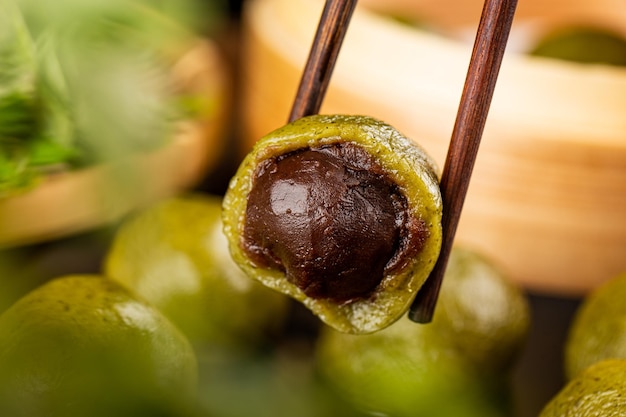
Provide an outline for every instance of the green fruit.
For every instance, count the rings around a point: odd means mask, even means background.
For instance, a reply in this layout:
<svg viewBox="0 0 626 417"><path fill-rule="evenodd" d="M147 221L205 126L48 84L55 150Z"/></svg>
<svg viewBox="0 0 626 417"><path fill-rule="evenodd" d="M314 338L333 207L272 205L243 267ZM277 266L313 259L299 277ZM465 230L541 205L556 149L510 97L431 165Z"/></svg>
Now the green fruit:
<svg viewBox="0 0 626 417"><path fill-rule="evenodd" d="M157 307L185 333L195 346L211 346L254 347L263 342L281 326L286 314L288 298L267 288L246 276L231 259L225 237L222 231L220 198L198 194L190 194L163 201L145 210L123 224L117 232L106 259L105 267L106 275L121 283Z"/></svg>
<svg viewBox="0 0 626 417"><path fill-rule="evenodd" d="M597 363L589 367L580 373L555 395L540 413L539 417L622 417L626 415L626 360L618 359L609 359Z"/></svg>
<svg viewBox="0 0 626 417"><path fill-rule="evenodd" d="M514 360L525 339L529 325L529 309L523 293L511 284L485 260L472 253L456 249L452 253L433 320L430 324L419 324L403 319L376 333L367 335L352 335L325 328L321 335L317 349L317 366L324 379L349 401L365 411L399 417L434 417L507 416L509 411L507 379Z"/></svg>
<svg viewBox="0 0 626 417"><path fill-rule="evenodd" d="M567 378L572 378L589 366L604 359L619 358L626 359L626 302L626 273L623 273L596 289L588 295L576 313L570 327L565 347L565 370Z"/></svg>
<svg viewBox="0 0 626 417"><path fill-rule="evenodd" d="M619 35L605 30L594 28L568 28L551 33L536 46L530 53L533 55L560 59L574 62L604 64L619 66L626 66L626 39Z"/></svg>
<svg viewBox="0 0 626 417"><path fill-rule="evenodd" d="M325 323L343 332L370 333L386 327L404 314L433 267L440 251L442 201L433 162L421 148L387 124L365 116L315 115L302 118L270 133L261 139L242 163L232 180L224 199L223 222L233 258L249 276L300 301Z"/></svg>
<svg viewBox="0 0 626 417"><path fill-rule="evenodd" d="M98 276L68 276L52 280L27 294L0 316L0 415L16 417L62 416L66 417L123 415L148 416L160 409L166 417L191 404L197 387L197 362L189 341L155 308L137 299L117 283Z"/></svg>

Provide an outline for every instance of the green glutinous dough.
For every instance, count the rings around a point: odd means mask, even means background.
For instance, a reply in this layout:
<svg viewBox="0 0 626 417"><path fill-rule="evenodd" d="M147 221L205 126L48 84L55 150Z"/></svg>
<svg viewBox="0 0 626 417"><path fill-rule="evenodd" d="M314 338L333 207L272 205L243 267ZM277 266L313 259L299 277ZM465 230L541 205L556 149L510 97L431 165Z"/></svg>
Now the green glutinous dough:
<svg viewBox="0 0 626 417"><path fill-rule="evenodd" d="M589 27L574 27L570 28L563 28L550 33L541 40L531 51L531 55L553 58L573 62L592 64L600 64L618 66L626 66L626 39L620 35L604 29Z"/></svg>
<svg viewBox="0 0 626 417"><path fill-rule="evenodd" d="M242 163L231 182L224 199L223 222L233 258L248 274L266 285L290 296L301 302L327 324L347 333L369 333L384 328L398 319L407 309L433 267L440 251L442 202L434 163L424 150L386 123L365 116L315 115L302 118L270 133L261 139Z"/></svg>
<svg viewBox="0 0 626 417"><path fill-rule="evenodd" d="M541 412L539 417L592 417L596 416L609 417L623 417L626 413L626 359L607 359L596 363L587 368L567 383L548 403Z"/></svg>
<svg viewBox="0 0 626 417"><path fill-rule="evenodd" d="M327 326L323 327L315 349L315 364L319 375L339 396L359 409L372 415L385 415L397 417L505 417L511 415L510 386L511 372L527 336L530 323L530 310L524 293L487 259L473 252L456 247L451 254L432 322L426 325L415 323L405 317L376 333L365 335L356 335L339 332Z"/></svg>
<svg viewBox="0 0 626 417"><path fill-rule="evenodd" d="M197 388L198 372L197 359L189 341L160 311L111 280L95 275L71 275L57 278L35 289L20 299L0 316L0 415L18 417L39 417L60 416L69 417L125 415L145 416L152 415L159 410L162 416L176 415L185 416L183 410L192 406Z"/></svg>
<svg viewBox="0 0 626 417"><path fill-rule="evenodd" d="M253 350L270 341L282 326L286 316L288 304L288 297L269 289L244 274L231 259L221 220L222 201L220 197L195 193L189 193L160 201L126 220L118 230L106 257L105 272L109 277L125 286L154 305L182 330L196 348L201 349L216 347Z"/></svg>

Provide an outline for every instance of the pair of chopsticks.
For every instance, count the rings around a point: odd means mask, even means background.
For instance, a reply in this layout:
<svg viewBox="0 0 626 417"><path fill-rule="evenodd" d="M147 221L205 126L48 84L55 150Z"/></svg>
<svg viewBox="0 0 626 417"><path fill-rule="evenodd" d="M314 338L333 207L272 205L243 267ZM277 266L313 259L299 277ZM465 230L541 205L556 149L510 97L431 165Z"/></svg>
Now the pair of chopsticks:
<svg viewBox="0 0 626 417"><path fill-rule="evenodd" d="M409 311L409 319L419 323L429 323L432 319L454 239L493 94L518 0L485 0L453 131L440 182L444 210L442 219L443 237L441 252L429 277L418 293ZM353 0L327 0L318 27L288 121L318 113L327 90L335 63L357 1Z"/></svg>

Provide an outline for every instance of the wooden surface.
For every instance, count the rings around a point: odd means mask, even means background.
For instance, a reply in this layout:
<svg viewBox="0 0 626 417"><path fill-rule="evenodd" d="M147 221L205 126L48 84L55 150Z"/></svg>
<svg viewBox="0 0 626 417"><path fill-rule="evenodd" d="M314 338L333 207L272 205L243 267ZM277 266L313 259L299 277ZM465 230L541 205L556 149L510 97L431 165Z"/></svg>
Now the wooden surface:
<svg viewBox="0 0 626 417"><path fill-rule="evenodd" d="M0 248L20 245L43 241L85 231L113 222L134 209L193 185L214 165L222 152L226 105L229 84L225 63L214 45L209 41L200 41L178 61L173 69L175 78L182 88L200 92L215 101L215 107L198 119L181 122L171 143L149 154L133 155L126 159L71 172L64 172L47 177L34 190L6 199L0 199Z"/></svg>
<svg viewBox="0 0 626 417"><path fill-rule="evenodd" d="M500 264L516 280L534 290L547 293L579 295L626 269L626 100L626 70L599 66L583 66L506 52L457 234L457 243L472 246ZM473 44L404 26L369 11L362 2L354 12L321 113L363 113L386 121L416 140L443 166ZM250 3L245 15L243 86L246 148L264 134L285 123L324 2L317 0L256 0ZM537 34L530 29L587 18L614 27L618 19L626 27L623 7L616 7L613 1L573 2L564 13L561 1L528 0L519 6L511 37L518 48ZM452 3L415 1L415 6L428 5L432 16L449 16ZM459 31L476 30L468 17L459 27ZM541 6L544 19L537 12Z"/></svg>

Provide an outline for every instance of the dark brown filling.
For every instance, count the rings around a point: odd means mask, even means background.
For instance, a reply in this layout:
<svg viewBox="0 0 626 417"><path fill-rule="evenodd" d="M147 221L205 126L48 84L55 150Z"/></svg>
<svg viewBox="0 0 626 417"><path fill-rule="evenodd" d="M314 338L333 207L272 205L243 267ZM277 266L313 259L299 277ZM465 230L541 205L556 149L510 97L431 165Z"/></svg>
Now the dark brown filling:
<svg viewBox="0 0 626 417"><path fill-rule="evenodd" d="M328 299L341 303L370 297L386 273L402 267L411 256L420 250L428 232L423 222L410 216L406 199L391 180L367 152L357 145L348 142L312 149L305 149L269 159L260 164L254 174L253 185L248 198L242 246L255 265L283 270L287 279L298 287L309 297Z"/></svg>

